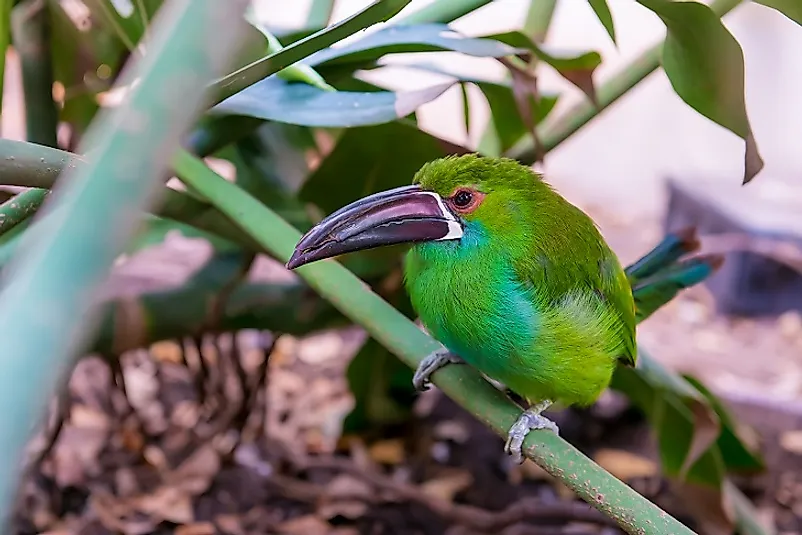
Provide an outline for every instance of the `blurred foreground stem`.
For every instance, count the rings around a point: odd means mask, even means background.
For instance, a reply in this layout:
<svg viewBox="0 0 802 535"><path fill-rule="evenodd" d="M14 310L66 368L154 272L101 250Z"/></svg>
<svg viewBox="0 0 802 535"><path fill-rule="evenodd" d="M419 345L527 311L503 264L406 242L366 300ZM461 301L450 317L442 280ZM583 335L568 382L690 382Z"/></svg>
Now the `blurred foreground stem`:
<svg viewBox="0 0 802 535"><path fill-rule="evenodd" d="M6 285L0 293L0 323L3 327L3 350L0 354L0 406L3 416L0 421L0 523L6 523L14 503L26 444L45 412L50 399L61 383L73 358L80 352L97 325L97 288L105 279L114 259L126 246L145 208L159 188L161 175L185 128L200 109L205 93L197 90L219 73L234 51L237 37L245 31L242 16L248 0L194 0L190 1L172 0L164 4L157 19L150 54L126 68L120 83L140 79L122 106L101 115L87 135L85 146L94 148L93 160L75 172L69 172L51 210L22 237L21 253L3 274Z"/></svg>

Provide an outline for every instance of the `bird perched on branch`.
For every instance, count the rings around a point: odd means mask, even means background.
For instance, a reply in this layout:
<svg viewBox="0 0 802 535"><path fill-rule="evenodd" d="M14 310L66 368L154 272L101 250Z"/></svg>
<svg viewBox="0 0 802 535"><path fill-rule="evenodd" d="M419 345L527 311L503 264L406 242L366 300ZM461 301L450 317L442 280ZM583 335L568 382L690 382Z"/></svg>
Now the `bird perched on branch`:
<svg viewBox="0 0 802 535"><path fill-rule="evenodd" d="M425 389L432 373L450 363L467 363L531 402L509 431L505 450L520 462L523 440L531 430L546 429L559 433L556 424L541 414L554 402L588 407L609 384L616 365L636 365L635 324L685 289L709 276L722 263L720 256L702 256L680 261L680 257L698 247L693 230L668 235L657 247L625 271L589 216L559 195L530 168L509 159L465 155L430 161L417 172L412 185L371 195L334 212L302 237L286 267L291 268L349 252L400 243L413 243L405 261L405 284L414 308L426 328L446 348L423 359L414 376L415 387Z"/></svg>

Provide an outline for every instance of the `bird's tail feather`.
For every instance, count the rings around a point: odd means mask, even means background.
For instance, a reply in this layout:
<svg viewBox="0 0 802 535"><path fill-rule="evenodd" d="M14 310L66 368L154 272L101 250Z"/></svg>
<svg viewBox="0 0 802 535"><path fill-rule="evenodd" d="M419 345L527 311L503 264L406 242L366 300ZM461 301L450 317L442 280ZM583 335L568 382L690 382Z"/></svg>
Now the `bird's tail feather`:
<svg viewBox="0 0 802 535"><path fill-rule="evenodd" d="M636 308L636 319L641 322L676 296L681 290L695 285L712 275L721 265L724 259L722 255L702 255L682 260L681 257L698 249L699 244L694 227L669 234L653 249L640 259L625 269L631 285Z"/></svg>

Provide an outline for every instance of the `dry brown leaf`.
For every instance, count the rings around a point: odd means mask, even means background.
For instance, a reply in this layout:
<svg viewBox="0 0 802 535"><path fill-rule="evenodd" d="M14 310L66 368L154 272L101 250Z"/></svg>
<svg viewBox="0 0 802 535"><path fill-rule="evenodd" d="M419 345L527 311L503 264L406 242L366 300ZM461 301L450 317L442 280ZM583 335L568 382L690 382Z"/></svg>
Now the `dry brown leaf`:
<svg viewBox="0 0 802 535"><path fill-rule="evenodd" d="M470 438L470 432L467 425L460 421L456 420L444 420L437 423L433 430L433 434L437 439L448 440L461 444L465 443Z"/></svg>
<svg viewBox="0 0 802 535"><path fill-rule="evenodd" d="M332 359L336 357L342 352L343 346L343 339L335 332L326 332L307 337L297 345L297 355L298 359L307 364L316 365Z"/></svg>
<svg viewBox="0 0 802 535"><path fill-rule="evenodd" d="M397 465L403 462L406 457L403 441L399 439L389 439L387 440L381 440L376 442L370 446L368 452L371 459L375 462L383 464Z"/></svg>
<svg viewBox="0 0 802 535"><path fill-rule="evenodd" d="M108 440L108 430L101 428L83 428L71 426L67 426L62 431L52 453L52 459L54 478L59 486L64 487L73 485L79 486L85 483L87 476L97 474L100 469L97 460L98 456Z"/></svg>
<svg viewBox="0 0 802 535"><path fill-rule="evenodd" d="M331 530L331 525L314 515L308 515L300 517L294 518L279 525L276 529L278 534L283 535L328 535Z"/></svg>
<svg viewBox="0 0 802 535"><path fill-rule="evenodd" d="M325 493L326 501L319 506L317 512L322 518L329 519L339 515L351 519L356 519L364 515L367 510L367 502L372 495L372 490L365 482L350 475L342 474L334 478L327 484Z"/></svg>
<svg viewBox="0 0 802 535"><path fill-rule="evenodd" d="M89 508L105 528L113 532L121 532L127 535L142 535L153 532L157 523L151 518L144 518L140 516L129 518L136 511L135 504L128 500L119 500L104 491L96 489L89 497Z"/></svg>
<svg viewBox="0 0 802 535"><path fill-rule="evenodd" d="M450 471L443 475L425 482L421 486L422 492L432 497L447 501L452 502L457 494L470 486L473 482L473 476L466 470L458 469Z"/></svg>
<svg viewBox="0 0 802 535"><path fill-rule="evenodd" d="M201 522L199 523L187 524L177 527L175 531L175 535L215 535L216 531L214 524L207 522Z"/></svg>
<svg viewBox="0 0 802 535"><path fill-rule="evenodd" d="M625 481L635 478L648 477L654 476L659 473L657 464L651 460L646 458L623 450L611 449L601 449L594 456L594 460L603 468L618 478Z"/></svg>
<svg viewBox="0 0 802 535"><path fill-rule="evenodd" d="M222 515L218 515L214 518L214 522L224 533L232 535L244 535L244 531L239 516L231 514L226 514Z"/></svg>
<svg viewBox="0 0 802 535"><path fill-rule="evenodd" d="M168 362L174 364L181 364L183 361L183 355L182 347L174 341L161 341L151 345L149 349L151 355L157 362Z"/></svg>
<svg viewBox="0 0 802 535"><path fill-rule="evenodd" d="M186 524L194 521L194 511L191 496L183 490L173 487L161 486L153 492L139 497L135 500L136 508L140 511L160 520L164 520L180 524Z"/></svg>
<svg viewBox="0 0 802 535"><path fill-rule="evenodd" d="M196 495L205 492L210 486L214 478L218 474L221 465L219 454L210 444L206 444L194 451L181 465L165 478L165 481L174 486L178 486L184 491Z"/></svg>

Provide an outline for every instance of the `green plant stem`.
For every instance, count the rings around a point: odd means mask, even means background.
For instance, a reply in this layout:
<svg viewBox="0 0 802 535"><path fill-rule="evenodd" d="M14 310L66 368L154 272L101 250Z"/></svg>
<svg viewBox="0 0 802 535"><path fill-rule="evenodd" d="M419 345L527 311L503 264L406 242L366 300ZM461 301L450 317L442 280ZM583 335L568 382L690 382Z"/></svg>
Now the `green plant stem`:
<svg viewBox="0 0 802 535"><path fill-rule="evenodd" d="M97 286L104 281L116 256L125 248L146 206L160 188L160 179L174 150L179 146L181 134L200 109L206 94L197 90L219 73L235 50L237 39L245 30L242 14L248 1L195 0L191 2L172 0L163 5L156 21L149 55L125 69L120 83L140 79L122 105L100 116L88 133L85 146L94 148L93 159L77 172L69 172L49 212L22 237L21 252L3 274L7 282L0 295L0 323L3 327L3 350L0 354L0 407L5 408L0 427L0 521L7 523L16 492L25 446L69 368L71 358L80 352L97 326Z"/></svg>
<svg viewBox="0 0 802 535"><path fill-rule="evenodd" d="M53 76L50 36L50 15L47 2L39 0L25 0L17 5L13 10L11 17L13 33L13 42L20 59L25 100L26 138L32 142L55 147L57 143L58 112L52 96Z"/></svg>
<svg viewBox="0 0 802 535"><path fill-rule="evenodd" d="M4 234L35 213L44 201L50 191L45 189L35 188L31 188L20 193L0 205L0 235Z"/></svg>
<svg viewBox="0 0 802 535"><path fill-rule="evenodd" d="M588 123L652 73L659 68L660 64L663 44L660 43L648 49L597 89L598 107L596 107L585 98L559 116L538 127L538 138L542 141L544 153L551 151ZM531 164L537 159L537 153L531 139L524 139L507 152L506 156L516 159L525 164ZM743 0L714 0L708 5L720 18L739 5Z"/></svg>
<svg viewBox="0 0 802 535"><path fill-rule="evenodd" d="M351 35L376 23L388 20L404 8L412 0L377 0L361 11L342 21L295 42L279 51L252 63L212 83L212 91L216 95L214 103L218 103L259 81L297 62L313 52L327 47Z"/></svg>
<svg viewBox="0 0 802 535"><path fill-rule="evenodd" d="M3 99L6 59L6 55L11 39L11 34L10 17L13 0L0 0L0 118L2 118L3 106Z"/></svg>
<svg viewBox="0 0 802 535"><path fill-rule="evenodd" d="M541 44L545 41L553 16L557 4L557 0L530 0L529 8L524 22L523 33L528 37L536 44Z"/></svg>
<svg viewBox="0 0 802 535"><path fill-rule="evenodd" d="M324 28L329 24L335 5L335 0L312 0L306 22L306 27L311 28Z"/></svg>
<svg viewBox="0 0 802 535"><path fill-rule="evenodd" d="M616 520L625 531L632 534L689 534L693 532L610 474L558 436L549 432L531 432L524 444L524 453L552 475L558 478L587 502ZM301 267L297 273L346 316L366 329L370 335L414 369L424 357L442 346L372 291L359 279L337 262L325 261ZM217 175L196 158L182 151L173 162L179 178L209 199L224 213L275 257L283 261L289 258L301 234L270 210L234 184ZM519 415L520 409L467 366L450 366L437 372L433 380L445 393L503 437Z"/></svg>
<svg viewBox="0 0 802 535"><path fill-rule="evenodd" d="M410 25L414 24L437 23L449 23L476 10L491 2L491 0L435 0L423 8L408 15L398 21L398 24Z"/></svg>

